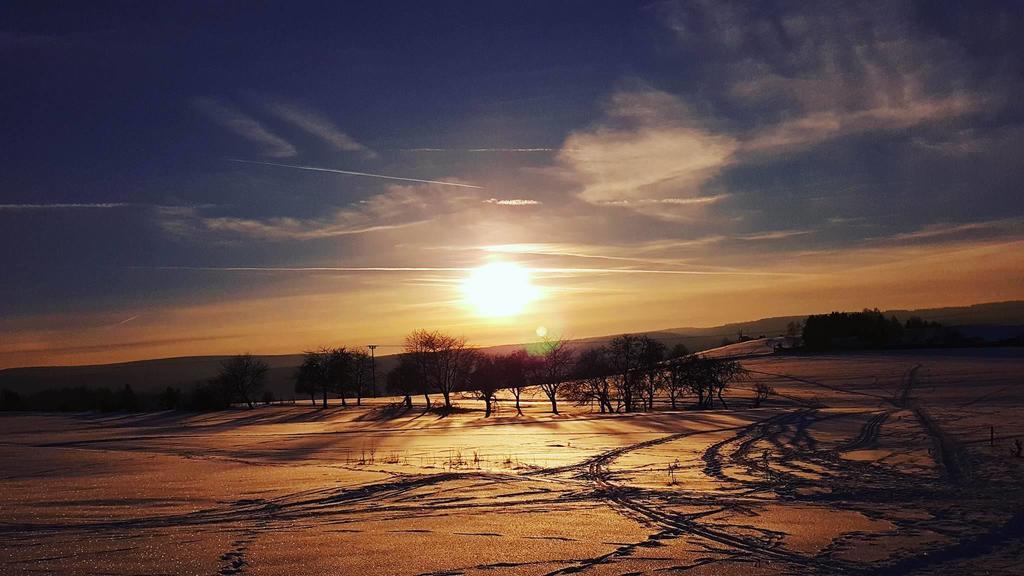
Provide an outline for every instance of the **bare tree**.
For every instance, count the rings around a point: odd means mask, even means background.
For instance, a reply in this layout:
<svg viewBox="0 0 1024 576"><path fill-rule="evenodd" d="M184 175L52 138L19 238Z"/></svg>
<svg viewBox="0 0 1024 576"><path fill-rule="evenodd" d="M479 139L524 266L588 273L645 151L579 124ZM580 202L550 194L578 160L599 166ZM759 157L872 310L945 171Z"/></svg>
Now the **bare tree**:
<svg viewBox="0 0 1024 576"><path fill-rule="evenodd" d="M578 355L572 373L572 379L565 387L565 396L575 401L581 405L596 402L601 413L614 411L611 402L611 389L610 376L612 371L608 361L608 350L604 347L586 349Z"/></svg>
<svg viewBox="0 0 1024 576"><path fill-rule="evenodd" d="M702 357L694 355L686 357L674 363L671 368L672 378L679 386L684 386L697 396L697 406L702 409L712 409L716 396L725 408L729 408L722 395L730 383L742 377L744 371L739 362L721 359Z"/></svg>
<svg viewBox="0 0 1024 576"><path fill-rule="evenodd" d="M424 375L424 382L428 385L424 389L424 394L429 406L428 387L436 388L443 396L446 410L451 408L451 393L458 387L467 383L477 352L470 348L463 337L456 337L436 331L417 330L406 337L405 346L406 353L412 356Z"/></svg>
<svg viewBox="0 0 1024 576"><path fill-rule="evenodd" d="M371 385L371 361L369 353L365 350L349 350L350 368L350 376L349 381L356 396L357 406L361 406L361 398L364 390Z"/></svg>
<svg viewBox="0 0 1024 576"><path fill-rule="evenodd" d="M646 402L646 409L651 412L654 407L654 400L658 390L663 386L663 371L659 364L665 359L666 347L662 343L644 335L639 338L639 365L640 374L638 379L643 398Z"/></svg>
<svg viewBox="0 0 1024 576"><path fill-rule="evenodd" d="M514 397L517 415L523 415L520 402L522 392L530 383L529 376L537 372L538 360L530 355L524 350L520 349L508 355L499 358L504 376L504 387L510 390Z"/></svg>
<svg viewBox="0 0 1024 576"><path fill-rule="evenodd" d="M623 334L613 339L610 343L608 349L608 359L612 373L616 374L615 386L617 390L617 397L622 408L627 412L631 412L635 407L635 397L640 391L643 375L642 371L644 343L640 337L629 334Z"/></svg>
<svg viewBox="0 0 1024 576"><path fill-rule="evenodd" d="M557 406L557 400L559 388L569 378L575 359L575 353L568 345L566 340L560 338L556 339L545 339L540 346L539 362L537 368L537 380L542 390L550 401L552 413L559 414Z"/></svg>
<svg viewBox="0 0 1024 576"><path fill-rule="evenodd" d="M688 349L685 345L681 343L676 343L667 353L665 358L670 359L680 358L686 356L690 353Z"/></svg>
<svg viewBox="0 0 1024 576"><path fill-rule="evenodd" d="M295 392L301 394L309 394L312 403L315 407L316 401L316 394L320 388L321 370L320 362L315 353L307 352L304 357L302 363L297 367L293 377L295 384Z"/></svg>
<svg viewBox="0 0 1024 576"><path fill-rule="evenodd" d="M795 338L799 337L802 331L803 327L801 322L797 321L792 321L787 324L786 332L786 336L790 338Z"/></svg>
<svg viewBox="0 0 1024 576"><path fill-rule="evenodd" d="M485 417L490 417L492 410L492 405L497 402L496 394L501 387L505 378L504 369L499 358L481 355L477 361L471 375L471 386L477 397L485 402Z"/></svg>
<svg viewBox="0 0 1024 576"><path fill-rule="evenodd" d="M330 387L340 395L342 406L347 408L347 391L351 382L351 371L353 363L352 353L344 347L324 348L321 352L324 356L325 367L327 379L324 395L326 407L326 387Z"/></svg>
<svg viewBox="0 0 1024 576"><path fill-rule="evenodd" d="M219 379L235 397L246 403L249 408L253 408L253 400L262 388L269 368L266 363L250 354L244 354L233 357L222 364Z"/></svg>
<svg viewBox="0 0 1024 576"><path fill-rule="evenodd" d="M688 389L687 383L685 380L685 371L681 369L681 359L686 357L689 353L686 347L682 344L676 344L667 354L668 361L666 370L663 373L663 386L668 393L672 410L676 410L678 402Z"/></svg>
<svg viewBox="0 0 1024 576"><path fill-rule="evenodd" d="M760 407L761 403L769 397L769 395L774 394L775 390L769 385L763 382L756 382L754 389L755 394L754 401L754 407Z"/></svg>
<svg viewBox="0 0 1024 576"><path fill-rule="evenodd" d="M328 395L335 387L333 378L335 377L332 365L332 350L325 348L315 351L308 351L304 353L304 357L295 375L297 392L301 386L314 398L319 393L322 398L322 407L326 408L328 404Z"/></svg>
<svg viewBox="0 0 1024 576"><path fill-rule="evenodd" d="M387 388L389 392L402 394L404 397L404 403L407 408L412 408L412 393L417 393L425 387L422 381L422 373L412 357L407 354L402 354L397 365L388 373L386 383Z"/></svg>

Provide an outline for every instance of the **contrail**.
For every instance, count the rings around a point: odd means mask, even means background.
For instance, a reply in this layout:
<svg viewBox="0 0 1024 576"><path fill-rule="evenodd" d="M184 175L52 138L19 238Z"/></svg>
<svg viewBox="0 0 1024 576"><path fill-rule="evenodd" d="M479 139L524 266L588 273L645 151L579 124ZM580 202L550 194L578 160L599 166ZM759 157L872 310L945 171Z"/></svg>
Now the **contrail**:
<svg viewBox="0 0 1024 576"><path fill-rule="evenodd" d="M406 149L396 149L401 152L450 152L457 153L461 152L470 153L525 153L548 152L554 152L560 150L555 148L404 148Z"/></svg>
<svg viewBox="0 0 1024 576"><path fill-rule="evenodd" d="M785 272L730 270L694 270L660 269L612 268L529 268L532 272L549 273L580 274L592 273L597 274L641 274L674 275L715 276L806 276L806 274Z"/></svg>
<svg viewBox="0 0 1024 576"><path fill-rule="evenodd" d="M0 204L0 210L7 211L60 210L93 209L106 209L130 207L136 205L130 203L113 202L109 203L75 203L25 204Z"/></svg>
<svg viewBox="0 0 1024 576"><path fill-rule="evenodd" d="M175 271L248 272L468 272L476 270L476 267L237 267L175 266L138 266L128 268L139 269ZM650 274L673 275L718 276L803 276L806 274L781 272L755 271L725 271L655 269L539 267L525 267L529 272L564 274Z"/></svg>
<svg viewBox="0 0 1024 576"><path fill-rule="evenodd" d="M476 189L483 189L484 187L475 185L459 183L402 177L370 173L343 170L301 165L293 165L269 162L229 158L228 161L260 165L290 168L294 169L303 170L325 172L386 179L402 181L425 183Z"/></svg>
<svg viewBox="0 0 1024 576"><path fill-rule="evenodd" d="M179 266L139 266L129 268L156 270L212 271L243 272L464 272L474 270L470 267L236 267Z"/></svg>

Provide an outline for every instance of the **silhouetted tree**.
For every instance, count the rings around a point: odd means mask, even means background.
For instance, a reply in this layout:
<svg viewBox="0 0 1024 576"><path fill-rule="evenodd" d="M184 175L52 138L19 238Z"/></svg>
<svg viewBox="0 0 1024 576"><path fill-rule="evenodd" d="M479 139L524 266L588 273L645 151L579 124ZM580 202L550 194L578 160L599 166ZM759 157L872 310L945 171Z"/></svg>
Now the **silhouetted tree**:
<svg viewBox="0 0 1024 576"><path fill-rule="evenodd" d="M267 372L269 368L266 363L250 354L244 354L233 357L222 364L220 375L221 383L232 393L234 397L247 404L251 409L253 406L253 399L263 387Z"/></svg>
<svg viewBox="0 0 1024 576"><path fill-rule="evenodd" d="M676 343L666 354L666 359L671 359L680 358L686 356L690 353L688 349L685 345L681 343Z"/></svg>
<svg viewBox="0 0 1024 576"><path fill-rule="evenodd" d="M523 415L520 402L522 392L530 383L530 375L537 373L539 362L537 358L530 356L526 350L520 349L498 359L504 376L503 386L510 390L514 397L517 415Z"/></svg>
<svg viewBox="0 0 1024 576"><path fill-rule="evenodd" d="M662 372L662 385L668 394L672 410L677 409L677 404L687 389L686 383L682 379L682 373L678 368L679 363L678 360L684 358L690 354L687 347L680 343L678 343L670 349L666 355L666 367Z"/></svg>
<svg viewBox="0 0 1024 576"><path fill-rule="evenodd" d="M647 343L650 339L629 334L624 334L613 338L608 347L608 361L612 371L616 375L615 386L617 390L617 397L623 410L629 412L634 410L636 396L643 394L645 358Z"/></svg>
<svg viewBox="0 0 1024 576"><path fill-rule="evenodd" d="M664 385L669 397L671 408L676 411L678 402L683 396L685 392L690 391L688 365L684 356L677 360L669 362L664 375Z"/></svg>
<svg viewBox="0 0 1024 576"><path fill-rule="evenodd" d="M177 410L181 405L181 391L175 387L168 386L158 395L157 403L160 408L164 410Z"/></svg>
<svg viewBox="0 0 1024 576"><path fill-rule="evenodd" d="M402 354L397 365L387 374L386 385L389 392L403 394L406 407L411 408L412 404L411 395L424 389L423 374L413 358L407 354Z"/></svg>
<svg viewBox="0 0 1024 576"><path fill-rule="evenodd" d="M658 391L663 385L663 371L659 365L665 359L666 347L661 343L645 335L639 338L640 346L640 380L641 387L648 411L653 410L654 399Z"/></svg>
<svg viewBox="0 0 1024 576"><path fill-rule="evenodd" d="M135 394L130 384L126 384L119 393L116 401L118 409L119 409L131 412L138 410L138 402Z"/></svg>
<svg viewBox="0 0 1024 576"><path fill-rule="evenodd" d="M317 353L307 352L302 358L302 363L295 369L295 373L292 377L295 381L295 390L296 394L309 395L309 402L316 407L316 394L321 386L321 382L322 372Z"/></svg>
<svg viewBox="0 0 1024 576"><path fill-rule="evenodd" d="M436 388L443 396L446 410L451 408L451 393L459 387L467 384L477 352L468 347L464 338L452 336L436 331L417 330L406 337L405 352L413 357L425 376L424 380L428 387ZM429 408L429 398L426 387L424 392Z"/></svg>
<svg viewBox="0 0 1024 576"><path fill-rule="evenodd" d="M696 356L691 356L681 362L687 384L698 397L698 407L706 409L713 408L714 398L717 397L724 407L728 408L723 396L724 390L744 373L741 365L736 361Z"/></svg>
<svg viewBox="0 0 1024 576"><path fill-rule="evenodd" d="M593 402L597 402L601 413L614 411L611 401L611 385L609 378L612 371L608 361L608 350L603 346L582 351L577 357L572 373L572 380L566 384L564 395L581 405Z"/></svg>
<svg viewBox="0 0 1024 576"><path fill-rule="evenodd" d="M775 393L774 388L767 384L762 382L756 382L754 389L755 394L754 401L754 407L759 407L763 401L767 399L770 395Z"/></svg>
<svg viewBox="0 0 1024 576"><path fill-rule="evenodd" d="M342 407L347 407L347 399L348 391L351 385L352 379L353 356L345 347L338 347L336 348L328 348L323 351L325 359L327 380L331 388L338 393L341 399Z"/></svg>
<svg viewBox="0 0 1024 576"><path fill-rule="evenodd" d="M792 321L787 324L786 332L786 336L791 338L795 338L801 335L802 328L802 324L798 321Z"/></svg>
<svg viewBox="0 0 1024 576"><path fill-rule="evenodd" d="M812 350L823 351L837 346L844 347L858 347L879 348L901 344L905 327L894 317L887 318L877 309L866 309L861 312L850 313L842 312L833 312L827 315L812 315L807 318L802 331L804 346Z"/></svg>
<svg viewBox="0 0 1024 576"><path fill-rule="evenodd" d="M471 374L471 386L477 397L485 402L485 417L489 417L492 412L492 406L496 401L496 393L500 388L505 377L504 368L496 357L480 355Z"/></svg>
<svg viewBox="0 0 1024 576"><path fill-rule="evenodd" d="M352 388L356 395L357 402L357 406L361 406L361 398L364 392L371 384L371 361L369 353L363 350L349 350L350 364L350 381Z"/></svg>
<svg viewBox="0 0 1024 576"><path fill-rule="evenodd" d="M16 392L8 389L3 389L0 393L0 410L19 410L23 408L24 404L24 400L22 396Z"/></svg>
<svg viewBox="0 0 1024 576"><path fill-rule="evenodd" d="M210 379L209 381L196 385L192 390L190 394L186 405L189 410L203 411L216 410L222 410L230 407L233 395L225 378L219 376Z"/></svg>
<svg viewBox="0 0 1024 576"><path fill-rule="evenodd" d="M322 407L326 408L328 404L328 394L333 388L330 360L331 351L327 348L316 351L308 351L304 353L303 361L296 370L294 377L296 392L308 393L315 405L315 398L318 393L322 396Z"/></svg>
<svg viewBox="0 0 1024 576"><path fill-rule="evenodd" d="M537 380L542 390L550 401L552 413L558 414L557 401L559 388L568 379L575 361L575 354L565 339L559 338L557 339L545 339L540 345L536 370Z"/></svg>

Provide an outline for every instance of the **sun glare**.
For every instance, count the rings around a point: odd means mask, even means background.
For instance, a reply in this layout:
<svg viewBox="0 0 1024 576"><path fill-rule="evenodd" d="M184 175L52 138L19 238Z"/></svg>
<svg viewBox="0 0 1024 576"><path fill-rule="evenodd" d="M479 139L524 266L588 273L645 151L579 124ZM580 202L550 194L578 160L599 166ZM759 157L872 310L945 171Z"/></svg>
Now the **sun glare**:
<svg viewBox="0 0 1024 576"><path fill-rule="evenodd" d="M485 317L504 317L517 315L523 311L527 305L539 297L540 290L531 283L529 271L521 266L511 263L500 262L485 265L473 270L470 275L463 283L462 288L466 301L477 309L478 314Z"/></svg>

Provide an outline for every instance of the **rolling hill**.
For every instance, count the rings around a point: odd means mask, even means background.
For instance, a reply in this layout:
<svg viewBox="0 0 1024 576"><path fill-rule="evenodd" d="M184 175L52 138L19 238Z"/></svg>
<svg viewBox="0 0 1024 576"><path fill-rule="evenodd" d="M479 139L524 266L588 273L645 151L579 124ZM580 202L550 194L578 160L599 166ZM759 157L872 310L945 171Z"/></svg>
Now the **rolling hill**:
<svg viewBox="0 0 1024 576"><path fill-rule="evenodd" d="M0 389L8 389L23 394L47 389L82 386L118 389L129 383L137 393L157 392L169 386L186 389L215 375L226 356L192 356L100 365L13 368L0 370ZM996 334L1018 331L1024 324L1024 301L1010 301L969 306L915 310L889 310L884 313L902 319L917 316L949 326L963 327L973 335ZM685 327L647 332L650 336L670 346L681 343L693 352L720 346L724 339L736 339L740 333L751 336L776 336L784 334L789 323L803 321L807 315L767 318L712 327ZM277 396L287 398L293 395L292 373L302 358L301 354L261 356L270 366L267 385ZM395 365L396 355L382 355L377 357L378 384L383 385L384 375ZM613 335L580 339L573 342L578 347L596 346L607 342ZM523 344L509 344L484 349L496 353L511 351Z"/></svg>

